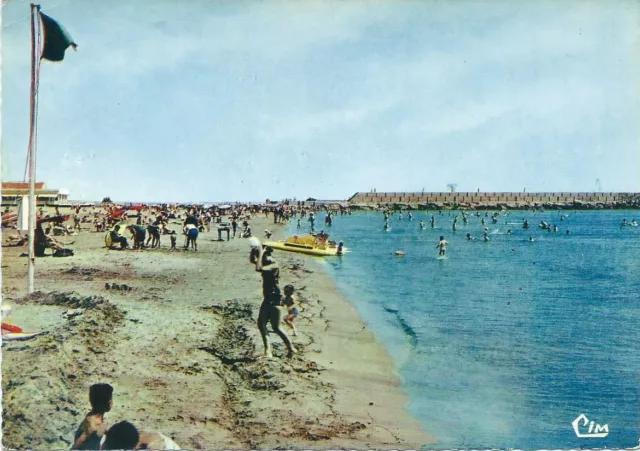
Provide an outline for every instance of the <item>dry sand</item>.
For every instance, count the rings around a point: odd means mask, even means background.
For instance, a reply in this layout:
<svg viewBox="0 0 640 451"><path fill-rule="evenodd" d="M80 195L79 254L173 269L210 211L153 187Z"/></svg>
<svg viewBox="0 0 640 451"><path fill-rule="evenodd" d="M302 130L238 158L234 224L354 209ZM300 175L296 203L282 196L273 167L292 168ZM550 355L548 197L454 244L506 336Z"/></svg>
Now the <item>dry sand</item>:
<svg viewBox="0 0 640 451"><path fill-rule="evenodd" d="M162 236L162 249L114 251L103 248L103 233L90 232L86 227L78 236L61 238L67 241L75 240L73 257L62 258L46 257L37 259L36 288L39 292L25 298L27 259L19 256L23 248L2 247L2 301L14 305L11 321L27 330L40 330L46 333L32 341L2 343L3 447L42 449L69 448L76 428L88 410L88 387L103 381L114 385L114 408L105 417L110 424L127 419L142 429L161 431L186 449L244 448L369 449L417 448L435 442L405 410L407 399L401 389L390 358L314 258L278 251L274 254L281 267L281 286L292 282L302 303L301 315L296 319L299 336L291 337L299 352L293 359L286 359L280 339L273 333L274 359L261 358L262 344L255 322L261 298L261 278L248 261L249 242L243 239L219 242L214 231L199 234L199 251L169 251L169 237ZM259 216L252 221L253 230L275 229L274 238L281 237L284 229ZM105 289L105 283L126 284L134 289L127 291Z"/></svg>

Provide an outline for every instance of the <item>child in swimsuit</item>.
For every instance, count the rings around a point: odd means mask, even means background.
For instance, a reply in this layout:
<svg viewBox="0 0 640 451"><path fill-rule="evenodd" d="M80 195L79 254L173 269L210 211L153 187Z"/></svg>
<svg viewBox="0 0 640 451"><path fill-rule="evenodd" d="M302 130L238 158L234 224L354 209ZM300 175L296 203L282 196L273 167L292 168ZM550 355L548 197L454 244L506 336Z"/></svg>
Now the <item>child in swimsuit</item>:
<svg viewBox="0 0 640 451"><path fill-rule="evenodd" d="M297 337L297 331L295 326L293 323L294 319L299 315L299 311L296 300L293 294L294 290L294 286L289 284L284 287L284 294L283 299L281 305L286 306L288 310L288 313L283 320L293 331L293 335Z"/></svg>

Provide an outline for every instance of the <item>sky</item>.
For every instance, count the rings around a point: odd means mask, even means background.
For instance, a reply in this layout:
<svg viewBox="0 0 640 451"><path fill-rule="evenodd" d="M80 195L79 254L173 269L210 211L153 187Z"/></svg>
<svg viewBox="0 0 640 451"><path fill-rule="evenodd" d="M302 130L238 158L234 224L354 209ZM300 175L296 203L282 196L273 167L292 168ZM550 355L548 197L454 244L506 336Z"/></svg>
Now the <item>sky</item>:
<svg viewBox="0 0 640 451"><path fill-rule="evenodd" d="M359 191L447 191L447 184L457 183L457 191L640 191L640 0L484 1L457 0L279 1L143 1L43 0L41 10L65 26L79 47L77 52L68 49L63 63L42 62L40 74L37 178L51 188L67 188L74 200L165 201L259 201L289 198L345 199ZM24 180L29 128L30 35L28 0L3 0L1 37L2 77L1 163L3 180Z"/></svg>

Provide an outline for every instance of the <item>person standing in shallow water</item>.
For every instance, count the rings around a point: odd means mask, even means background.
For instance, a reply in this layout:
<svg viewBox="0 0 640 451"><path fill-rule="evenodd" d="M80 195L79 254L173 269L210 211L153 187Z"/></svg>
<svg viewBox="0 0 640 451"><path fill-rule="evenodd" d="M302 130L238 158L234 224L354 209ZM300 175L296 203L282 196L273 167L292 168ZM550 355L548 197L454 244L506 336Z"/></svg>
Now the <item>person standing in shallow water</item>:
<svg viewBox="0 0 640 451"><path fill-rule="evenodd" d="M437 244L436 248L439 249L439 256L445 256L446 254L446 248L448 244L448 243L444 238L444 236L440 236L440 240L438 246Z"/></svg>
<svg viewBox="0 0 640 451"><path fill-rule="evenodd" d="M281 291L279 287L279 267L277 263L271 256L273 249L268 246L264 248L256 247L252 248L250 256L250 262L255 264L255 270L261 273L263 281L263 301L260 307L257 323L263 342L264 348L264 355L269 358L273 356L268 334L267 323L270 323L274 332L282 339L287 349L287 357L292 357L296 351L287 335L280 327L282 319L280 306L282 297Z"/></svg>

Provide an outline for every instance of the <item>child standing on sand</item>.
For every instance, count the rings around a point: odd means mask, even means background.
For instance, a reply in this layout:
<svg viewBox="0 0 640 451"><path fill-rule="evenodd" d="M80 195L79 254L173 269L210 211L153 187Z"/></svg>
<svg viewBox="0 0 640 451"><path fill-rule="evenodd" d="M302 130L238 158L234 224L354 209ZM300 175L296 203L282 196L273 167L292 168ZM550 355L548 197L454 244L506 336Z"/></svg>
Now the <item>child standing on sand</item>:
<svg viewBox="0 0 640 451"><path fill-rule="evenodd" d="M293 294L294 293L294 289L293 285L289 284L284 287L284 296L282 301L282 305L286 307L288 311L287 315L285 316L283 320L293 331L293 336L297 336L297 331L295 326L293 323L294 319L299 315L299 311L297 301Z"/></svg>
<svg viewBox="0 0 640 451"><path fill-rule="evenodd" d="M100 445L101 437L105 434L108 429L104 421L104 417L105 413L111 410L112 402L113 387L108 384L100 383L91 386L89 392L89 399L92 408L76 431L73 444L72 449L87 450L95 450L100 449Z"/></svg>

